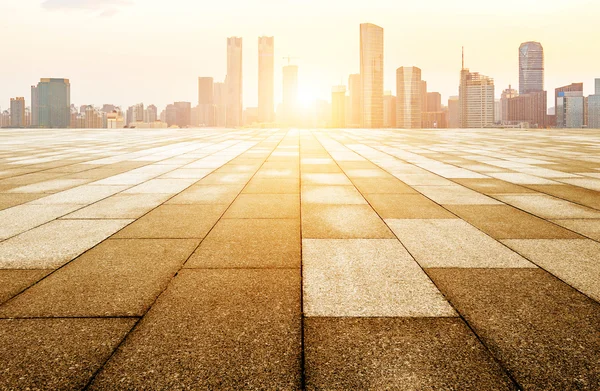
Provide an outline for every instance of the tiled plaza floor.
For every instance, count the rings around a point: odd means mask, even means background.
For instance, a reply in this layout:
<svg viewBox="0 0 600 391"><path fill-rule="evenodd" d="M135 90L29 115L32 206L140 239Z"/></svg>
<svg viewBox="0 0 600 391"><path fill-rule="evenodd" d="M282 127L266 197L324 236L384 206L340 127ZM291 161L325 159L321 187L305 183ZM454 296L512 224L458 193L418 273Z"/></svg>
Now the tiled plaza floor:
<svg viewBox="0 0 600 391"><path fill-rule="evenodd" d="M0 390L114 390L242 389L287 390L600 390L600 133L592 131L449 130L443 131L324 130L154 131L0 130Z"/></svg>

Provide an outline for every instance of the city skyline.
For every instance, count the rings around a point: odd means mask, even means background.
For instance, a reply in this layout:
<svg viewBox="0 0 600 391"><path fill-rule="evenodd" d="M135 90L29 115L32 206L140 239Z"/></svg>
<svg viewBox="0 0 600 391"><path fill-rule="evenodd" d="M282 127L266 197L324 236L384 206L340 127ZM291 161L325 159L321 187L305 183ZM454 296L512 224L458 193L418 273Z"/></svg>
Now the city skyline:
<svg viewBox="0 0 600 391"><path fill-rule="evenodd" d="M172 9L165 10L162 19L158 19L156 3L152 1L144 4L142 28L132 32L128 24L132 16L141 10L139 2L133 2L112 16L98 17L99 10L70 10L42 7L40 1L24 1L17 4L0 6L0 21L3 28L17 36L18 45L8 45L3 66L1 101L7 103L10 97L23 96L29 101L28 93L22 91L22 85L30 85L41 77L68 77L78 88L73 91L73 102L100 103L112 101L126 107L140 101L153 102L159 106L180 100L194 102L197 92L194 87L198 76L211 75L216 81L225 79L226 51L223 43L228 36L240 36L246 41L243 50L244 66L243 97L244 107L258 107L258 59L257 36L275 36L275 103L281 102L281 70L288 55L298 57L300 102L305 103L313 99L329 99L331 86L338 85L350 75L359 72L359 40L355 30L358 23L369 22L385 28L384 90L395 90L395 70L400 66L417 66L423 70L423 78L442 94L443 101L456 94L459 46L465 46L470 67L494 78L497 86L518 85L516 52L519 44L528 41L542 42L546 53L545 89L593 79L600 64L600 54L586 49L586 42L594 33L589 17L599 5L575 0L568 5L547 1L542 9L527 2L518 3L524 12L501 19L508 11L511 0L492 12L488 6L472 2L469 11L461 11L451 23L442 19L449 6L437 1L424 2L433 6L428 12L420 5L410 5L402 15L408 18L400 25L380 10L390 3L377 1L367 6L345 5L343 15L327 26L326 16L331 15L341 3L336 1L324 7L323 13L311 17L313 28L305 34L293 34L295 30L307 28L306 15L315 10L314 3L281 7L271 2L251 2L240 10L269 3L274 15L282 16L262 24L260 20L240 21L240 12L233 12L224 24L215 29L204 14L198 16L200 29L184 23L172 30L156 29L155 22L168 27ZM590 12L577 14L579 22L569 31L583 38L573 45L555 25L584 4ZM34 39L42 32L36 23L49 18L61 26L49 28L45 39ZM69 27L81 29L87 40L71 40ZM476 37L466 31L485 23ZM586 82L584 94L593 94L593 85ZM208 10L217 14L224 11L210 6ZM421 22L412 21L409 15L420 16ZM187 22L194 14L180 16ZM123 58L127 67L113 58ZM210 30L211 35L202 35L203 29ZM96 56L85 55L92 48ZM324 39L315 39L316 33Z"/></svg>

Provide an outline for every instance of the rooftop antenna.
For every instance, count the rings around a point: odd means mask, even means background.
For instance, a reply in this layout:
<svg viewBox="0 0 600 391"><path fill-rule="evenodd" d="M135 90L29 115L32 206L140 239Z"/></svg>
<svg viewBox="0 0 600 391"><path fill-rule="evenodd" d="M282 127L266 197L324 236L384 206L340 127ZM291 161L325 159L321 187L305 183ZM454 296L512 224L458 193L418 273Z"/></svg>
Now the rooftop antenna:
<svg viewBox="0 0 600 391"><path fill-rule="evenodd" d="M462 46L462 69L465 69L464 62L465 64L464 59L464 46Z"/></svg>

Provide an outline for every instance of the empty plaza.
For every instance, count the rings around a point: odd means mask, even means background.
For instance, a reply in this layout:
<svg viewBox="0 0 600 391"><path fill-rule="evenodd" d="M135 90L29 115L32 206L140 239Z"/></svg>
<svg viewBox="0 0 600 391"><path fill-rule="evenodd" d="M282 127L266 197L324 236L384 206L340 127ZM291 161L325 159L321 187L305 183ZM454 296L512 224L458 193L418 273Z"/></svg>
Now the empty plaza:
<svg viewBox="0 0 600 391"><path fill-rule="evenodd" d="M0 130L0 390L116 390L230 389L235 390L600 390L600 130L365 130L361 129L99 130Z"/></svg>

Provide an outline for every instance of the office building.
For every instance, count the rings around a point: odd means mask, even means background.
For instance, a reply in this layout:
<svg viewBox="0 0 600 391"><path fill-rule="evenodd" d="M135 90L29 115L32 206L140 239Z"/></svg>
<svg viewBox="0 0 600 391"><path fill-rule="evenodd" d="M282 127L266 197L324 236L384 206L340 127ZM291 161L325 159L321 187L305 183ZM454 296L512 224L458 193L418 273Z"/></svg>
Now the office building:
<svg viewBox="0 0 600 391"><path fill-rule="evenodd" d="M298 105L297 101L298 97L298 67L294 65L288 65L283 67L283 82L282 117L282 123L288 126L295 124L297 116Z"/></svg>
<svg viewBox="0 0 600 391"><path fill-rule="evenodd" d="M361 126L361 93L362 87L360 74L351 74L348 79L349 101L347 108L348 116L348 120L346 125L349 127L357 128Z"/></svg>
<svg viewBox="0 0 600 391"><path fill-rule="evenodd" d="M196 109L196 115L193 122L193 126L206 126L208 127L215 126L215 115L214 86L214 81L212 77L198 77L198 105Z"/></svg>
<svg viewBox="0 0 600 391"><path fill-rule="evenodd" d="M229 37L227 40L227 69L226 84L227 92L226 117L226 127L236 127L242 125L243 96L242 79L242 37Z"/></svg>
<svg viewBox="0 0 600 391"><path fill-rule="evenodd" d="M423 84L421 78L421 70L416 67L399 67L396 73L397 88L396 95L396 127L406 129L417 129L422 127L422 92Z"/></svg>
<svg viewBox="0 0 600 391"><path fill-rule="evenodd" d="M519 95L535 92L540 92L544 90L544 54L542 45L537 42L525 42L519 46Z"/></svg>
<svg viewBox="0 0 600 391"><path fill-rule="evenodd" d="M222 82L218 82L213 85L214 96L215 110L215 119L214 124L218 127L225 127L226 125L227 96L227 91L226 84Z"/></svg>
<svg viewBox="0 0 600 391"><path fill-rule="evenodd" d="M25 112L25 101L24 97L18 97L16 98L11 98L10 103L10 127L26 127Z"/></svg>
<svg viewBox="0 0 600 391"><path fill-rule="evenodd" d="M154 105L149 105L146 109L144 113L144 122L147 123L152 123L158 120L158 110L156 106Z"/></svg>
<svg viewBox="0 0 600 391"><path fill-rule="evenodd" d="M330 126L333 128L344 128L345 126L346 114L345 109L346 95L346 87L342 85L332 87L331 114L331 122Z"/></svg>
<svg viewBox="0 0 600 391"><path fill-rule="evenodd" d="M361 126L365 128L381 128L383 125L383 88L384 42L383 28L370 23L360 24L360 58L361 92Z"/></svg>
<svg viewBox="0 0 600 391"><path fill-rule="evenodd" d="M461 128L482 128L494 126L494 110L495 100L494 83L492 78L482 75L476 72L472 72L464 66L464 50L463 57L462 67L460 75L459 96L459 122Z"/></svg>
<svg viewBox="0 0 600 391"><path fill-rule="evenodd" d="M448 128L455 129L460 128L460 113L459 96L450 96L448 99L448 111L447 118Z"/></svg>
<svg viewBox="0 0 600 391"><path fill-rule="evenodd" d="M600 78L595 79L595 94L588 97L587 105L588 123L588 128L600 129Z"/></svg>
<svg viewBox="0 0 600 391"><path fill-rule="evenodd" d="M572 92L582 93L581 94L582 97L583 95L583 83L573 83L571 84L566 86L560 87L555 89L555 106L554 104L556 116L557 114L558 116L558 98L561 93ZM557 125L559 128L558 123L558 118L557 121Z"/></svg>
<svg viewBox="0 0 600 391"><path fill-rule="evenodd" d="M520 125L532 128L545 128L547 124L547 91L539 91L523 94L507 99L508 105L507 124Z"/></svg>
<svg viewBox="0 0 600 391"><path fill-rule="evenodd" d="M516 97L520 95L517 90L513 89L510 84L509 87L502 92L501 97L501 123L508 123L509 119L509 100Z"/></svg>
<svg viewBox="0 0 600 391"><path fill-rule="evenodd" d="M396 96L392 95L391 91L384 91L383 105L384 119L383 128L396 128L396 117L397 113L396 104Z"/></svg>
<svg viewBox="0 0 600 391"><path fill-rule="evenodd" d="M442 111L441 96L442 95L438 92L428 92L426 96L427 97L426 112L438 112Z"/></svg>
<svg viewBox="0 0 600 391"><path fill-rule="evenodd" d="M274 37L263 36L258 38L258 122L263 123L274 123Z"/></svg>
<svg viewBox="0 0 600 391"><path fill-rule="evenodd" d="M176 102L174 103L176 115L175 124L180 128L185 128L191 125L191 102Z"/></svg>
<svg viewBox="0 0 600 391"><path fill-rule="evenodd" d="M556 126L559 128L582 128L584 124L584 99L582 91L567 91L558 93L556 111Z"/></svg>
<svg viewBox="0 0 600 391"><path fill-rule="evenodd" d="M68 128L70 124L70 105L70 83L68 79L48 78L42 78L35 89L32 87L32 112L36 113L32 115L37 126L44 128Z"/></svg>

